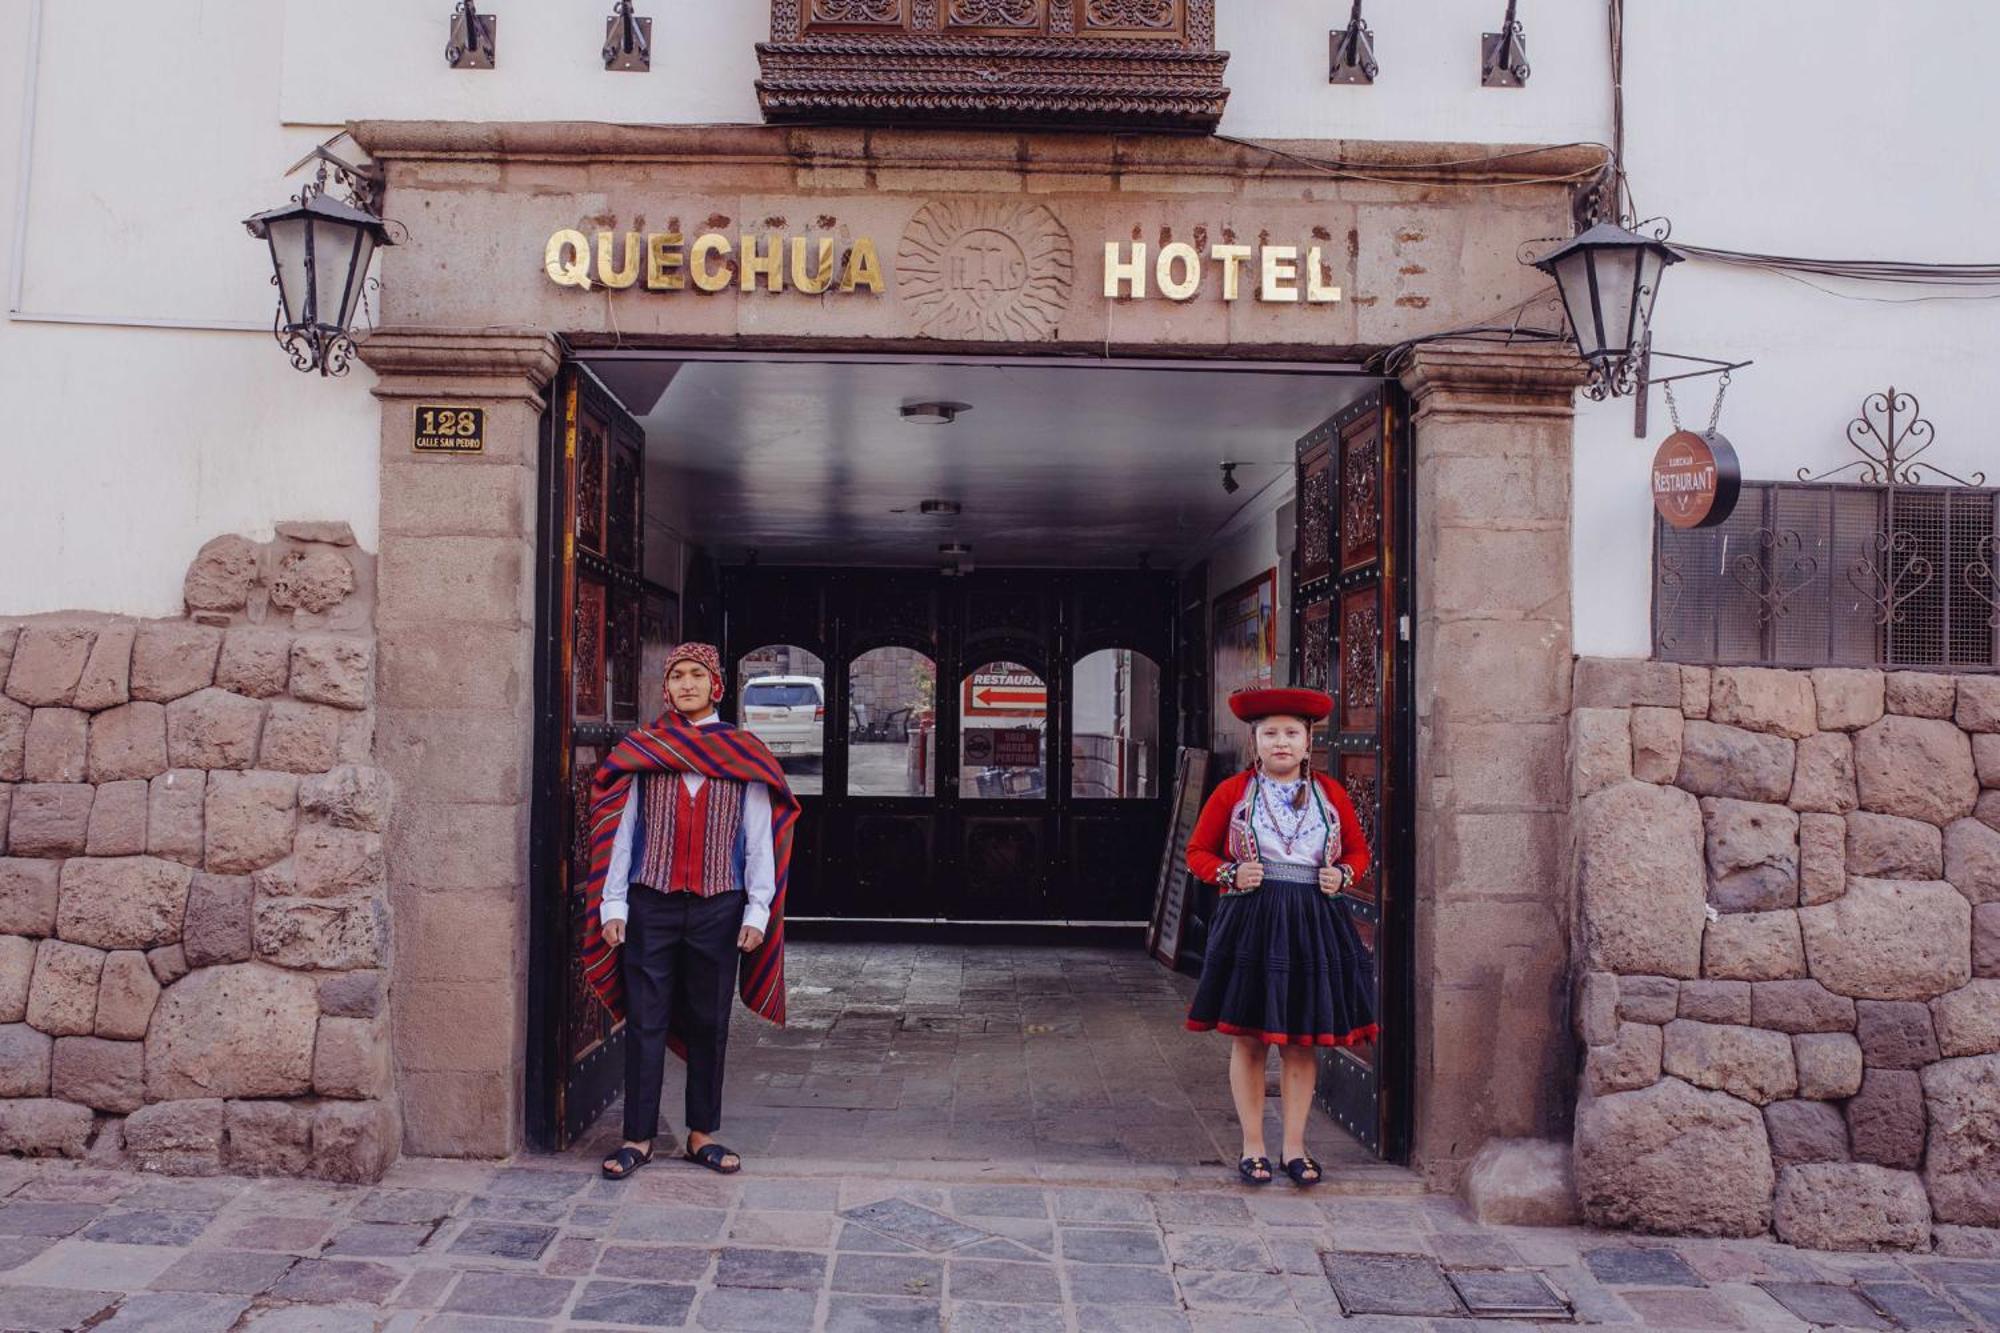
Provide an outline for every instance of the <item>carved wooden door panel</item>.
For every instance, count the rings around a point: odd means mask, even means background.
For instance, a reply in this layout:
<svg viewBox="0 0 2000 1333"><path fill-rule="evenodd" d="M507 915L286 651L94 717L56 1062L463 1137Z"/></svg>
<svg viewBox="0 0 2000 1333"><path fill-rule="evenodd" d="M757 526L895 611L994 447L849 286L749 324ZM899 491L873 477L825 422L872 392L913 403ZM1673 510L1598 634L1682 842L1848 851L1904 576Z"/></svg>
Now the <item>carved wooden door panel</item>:
<svg viewBox="0 0 2000 1333"><path fill-rule="evenodd" d="M1411 848L1407 833L1406 720L1409 715L1408 525L1405 516L1407 455L1402 446L1400 403L1378 388L1301 439L1297 447L1298 529L1293 571L1293 679L1334 694L1334 715L1315 741L1314 764L1345 785L1372 851L1372 868L1338 904L1372 954L1381 1037L1373 1042L1323 1055L1319 1100L1362 1144L1387 1157L1400 1158L1406 1142L1408 1050L1408 880Z"/></svg>
<svg viewBox="0 0 2000 1333"><path fill-rule="evenodd" d="M544 1039L555 1048L545 1054L553 1103L544 1136L558 1148L569 1145L620 1092L623 1030L584 980L579 949L586 920L584 891L589 859L587 815L593 777L599 764L625 732L656 714L658 681L642 682L642 661L658 655L679 630L672 598L643 579L643 431L588 373L571 366L558 383L550 470L558 484L549 509L553 541L544 607L548 685L543 694L548 752L542 836L552 853L540 862L554 881L538 899L539 927L548 933L541 997L549 1013ZM547 975L560 964L560 982Z"/></svg>

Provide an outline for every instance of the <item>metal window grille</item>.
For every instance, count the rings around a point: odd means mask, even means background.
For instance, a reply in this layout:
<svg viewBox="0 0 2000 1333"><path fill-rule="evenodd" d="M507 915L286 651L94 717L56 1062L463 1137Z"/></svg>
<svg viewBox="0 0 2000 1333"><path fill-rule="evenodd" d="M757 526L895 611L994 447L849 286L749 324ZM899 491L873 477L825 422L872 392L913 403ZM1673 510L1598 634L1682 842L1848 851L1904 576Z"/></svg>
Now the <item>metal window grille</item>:
<svg viewBox="0 0 2000 1333"><path fill-rule="evenodd" d="M1712 529L1680 530L1655 517L1653 615L1654 656L1680 662L1798 667L1827 666L1929 667L1959 671L2000 671L2000 489L1989 487L1745 481L1737 508L1726 522Z"/></svg>

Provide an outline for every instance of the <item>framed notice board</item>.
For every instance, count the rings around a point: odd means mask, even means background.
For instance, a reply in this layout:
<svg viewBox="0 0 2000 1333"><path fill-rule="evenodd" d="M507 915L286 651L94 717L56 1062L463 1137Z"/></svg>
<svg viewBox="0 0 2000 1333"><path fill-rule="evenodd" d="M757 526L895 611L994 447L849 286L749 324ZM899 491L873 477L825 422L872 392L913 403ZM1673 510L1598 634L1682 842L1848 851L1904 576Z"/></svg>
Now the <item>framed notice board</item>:
<svg viewBox="0 0 2000 1333"><path fill-rule="evenodd" d="M1185 850L1198 819L1206 793L1206 780L1210 757L1208 750L1184 747L1178 751L1169 829L1156 884L1155 900L1146 935L1146 950L1170 970L1176 967L1185 930L1187 895L1191 874L1185 866Z"/></svg>

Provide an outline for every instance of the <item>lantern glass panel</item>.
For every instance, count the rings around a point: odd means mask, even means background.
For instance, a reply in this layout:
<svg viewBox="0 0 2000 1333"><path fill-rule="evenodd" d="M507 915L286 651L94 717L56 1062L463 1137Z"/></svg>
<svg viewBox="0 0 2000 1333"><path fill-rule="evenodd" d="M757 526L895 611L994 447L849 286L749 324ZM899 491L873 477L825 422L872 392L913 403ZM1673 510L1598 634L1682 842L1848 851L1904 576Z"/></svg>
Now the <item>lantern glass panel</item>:
<svg viewBox="0 0 2000 1333"><path fill-rule="evenodd" d="M1640 270L1642 289L1637 321L1633 331L1634 342L1643 338L1650 324L1652 310L1666 265L1664 252L1658 247L1649 245L1640 250Z"/></svg>
<svg viewBox="0 0 2000 1333"><path fill-rule="evenodd" d="M357 229L354 261L349 271L345 298L341 307L340 325L343 330L351 330L361 309L363 289L367 279L375 243L374 237L365 230Z"/></svg>
<svg viewBox="0 0 2000 1333"><path fill-rule="evenodd" d="M359 228L321 218L316 221L314 232L314 284L316 295L315 320L320 326L337 327L343 325L343 303L348 289L350 268L361 233Z"/></svg>
<svg viewBox="0 0 2000 1333"><path fill-rule="evenodd" d="M1603 343L1598 350L1601 354L1616 357L1624 356L1631 350L1634 318L1638 310L1636 286L1639 269L1639 251L1637 247L1607 246L1595 250L1591 258L1595 268Z"/></svg>
<svg viewBox="0 0 2000 1333"><path fill-rule="evenodd" d="M1587 361L1598 356L1603 342L1591 287L1590 271L1591 253L1584 250L1576 250L1556 261L1554 268L1559 290L1565 306L1581 357Z"/></svg>
<svg viewBox="0 0 2000 1333"><path fill-rule="evenodd" d="M267 236L279 285L285 323L294 326L302 322L307 297L308 275L306 258L309 223L304 215L272 220L267 227Z"/></svg>

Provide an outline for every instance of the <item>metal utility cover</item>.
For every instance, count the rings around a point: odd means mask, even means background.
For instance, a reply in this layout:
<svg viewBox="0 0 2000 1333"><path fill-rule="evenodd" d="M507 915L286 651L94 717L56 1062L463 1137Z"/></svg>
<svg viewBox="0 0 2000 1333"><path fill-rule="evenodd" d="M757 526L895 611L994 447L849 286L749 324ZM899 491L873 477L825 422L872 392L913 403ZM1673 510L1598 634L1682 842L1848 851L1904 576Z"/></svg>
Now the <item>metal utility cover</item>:
<svg viewBox="0 0 2000 1333"><path fill-rule="evenodd" d="M1572 1316L1567 1302L1540 1273L1531 1271L1454 1271L1446 1273L1465 1305L1475 1317L1526 1317L1542 1319L1566 1319Z"/></svg>
<svg viewBox="0 0 2000 1333"><path fill-rule="evenodd" d="M1466 1313L1454 1289L1436 1260L1425 1256L1355 1252L1327 1252L1320 1258L1345 1314L1422 1315L1456 1317Z"/></svg>

